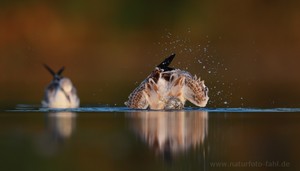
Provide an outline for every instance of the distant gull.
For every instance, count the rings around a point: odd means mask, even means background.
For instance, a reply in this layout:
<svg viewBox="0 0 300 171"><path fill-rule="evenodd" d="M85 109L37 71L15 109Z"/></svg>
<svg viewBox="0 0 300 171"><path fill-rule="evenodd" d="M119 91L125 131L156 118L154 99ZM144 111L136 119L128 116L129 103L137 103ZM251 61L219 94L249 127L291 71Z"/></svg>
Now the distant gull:
<svg viewBox="0 0 300 171"><path fill-rule="evenodd" d="M50 72L53 77L53 79L50 84L46 87L45 92L44 98L42 101L42 105L43 107L54 108L75 108L79 107L80 100L78 98L76 89L72 83L70 79L62 76L61 75L64 70L63 66L56 74L49 66L45 65L43 66Z"/></svg>

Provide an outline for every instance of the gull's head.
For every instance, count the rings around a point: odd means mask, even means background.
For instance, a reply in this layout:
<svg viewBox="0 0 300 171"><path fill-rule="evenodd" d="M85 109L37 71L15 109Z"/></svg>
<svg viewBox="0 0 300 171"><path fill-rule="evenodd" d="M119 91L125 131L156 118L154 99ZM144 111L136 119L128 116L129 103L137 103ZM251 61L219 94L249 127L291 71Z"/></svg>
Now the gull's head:
<svg viewBox="0 0 300 171"><path fill-rule="evenodd" d="M165 108L165 110L179 110L184 108L184 104L180 99L175 97L171 97L171 99L170 97L166 103Z"/></svg>

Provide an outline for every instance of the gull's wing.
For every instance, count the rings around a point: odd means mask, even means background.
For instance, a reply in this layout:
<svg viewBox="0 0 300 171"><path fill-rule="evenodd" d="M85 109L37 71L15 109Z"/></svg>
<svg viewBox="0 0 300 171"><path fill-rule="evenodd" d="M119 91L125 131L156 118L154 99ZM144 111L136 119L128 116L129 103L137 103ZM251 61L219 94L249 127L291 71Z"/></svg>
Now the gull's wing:
<svg viewBox="0 0 300 171"><path fill-rule="evenodd" d="M56 73L52 70L54 69L51 69L48 65L44 64L44 66L47 70L47 72L48 70L50 74L54 77L55 77Z"/></svg>
<svg viewBox="0 0 300 171"><path fill-rule="evenodd" d="M60 76L65 69L64 65L57 73L58 76Z"/></svg>
<svg viewBox="0 0 300 171"><path fill-rule="evenodd" d="M167 71L173 70L174 69L169 67L169 66L173 60L175 56L175 54L173 54L171 55L164 60L164 61L160 63L157 67L158 68L162 70Z"/></svg>
<svg viewBox="0 0 300 171"><path fill-rule="evenodd" d="M149 104L149 106L151 109L158 110L164 109L165 103L164 99L163 94L158 86L159 86L154 80L150 78L146 84L145 92L145 96Z"/></svg>
<svg viewBox="0 0 300 171"><path fill-rule="evenodd" d="M49 65L44 64L44 68L45 67L48 72L49 70L49 72L53 77L53 78L58 80L62 78L61 73L62 75L62 73L65 69L65 67L62 67L56 74L53 69L48 66Z"/></svg>
<svg viewBox="0 0 300 171"><path fill-rule="evenodd" d="M43 97L42 103L43 107L48 107L50 100L50 98L54 96L55 94L55 90L56 92L57 85L52 82L52 83L49 84L45 90L44 95L44 99Z"/></svg>
<svg viewBox="0 0 300 171"><path fill-rule="evenodd" d="M159 102L159 94L157 91L157 86L156 84L158 81L162 76L162 72L174 70L173 68L168 67L171 63L175 56L175 54L173 54L168 57L156 67L146 79L129 95L128 100L125 104L128 107L138 109L145 109L149 107L149 105L152 109L153 107L154 106L162 106L160 105L156 105L157 102ZM156 104L152 104L153 101ZM158 108L156 107L154 107L154 108Z"/></svg>
<svg viewBox="0 0 300 171"><path fill-rule="evenodd" d="M148 102L146 98L145 89L145 81L144 81L129 95L128 100L125 104L127 107L137 109L145 109L149 106Z"/></svg>
<svg viewBox="0 0 300 171"><path fill-rule="evenodd" d="M205 107L207 103L209 98L208 95L208 88L204 85L204 81L200 81L200 77L198 80L196 76L194 78L190 76L188 77L189 76L185 77L185 83L183 91L184 93L184 97L189 101L195 105L201 107Z"/></svg>
<svg viewBox="0 0 300 171"><path fill-rule="evenodd" d="M150 79L155 82L157 82L160 76L161 70L156 68L157 69L153 70L151 74L129 95L128 100L125 104L127 107L137 109L147 109L149 105L149 94L146 93L146 87L149 82ZM148 93L150 92L148 91L147 91Z"/></svg>

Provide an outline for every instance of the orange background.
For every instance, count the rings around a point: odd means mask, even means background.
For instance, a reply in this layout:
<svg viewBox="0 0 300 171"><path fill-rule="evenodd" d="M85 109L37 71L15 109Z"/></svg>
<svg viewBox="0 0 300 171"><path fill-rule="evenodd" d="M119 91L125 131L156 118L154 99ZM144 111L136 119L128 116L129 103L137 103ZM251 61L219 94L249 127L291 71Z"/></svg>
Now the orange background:
<svg viewBox="0 0 300 171"><path fill-rule="evenodd" d="M295 107L299 106L300 84L299 73L300 55L300 1L238 0L203 2L195 0L182 1L178 0L173 1L167 0L141 1L137 0L125 1L115 0L106 2L89 0L85 1L76 0L72 1L38 1L30 0L25 2L21 1L1 1L0 6L0 104L7 107L19 104L40 104L43 94L43 90L52 78L42 66L44 62L57 71L61 66L66 66L65 76L70 77L77 88L82 104L105 104L121 106L129 94L151 71L160 62L171 53L177 53L173 66L190 71L205 80L206 84L210 89L210 102L208 107Z"/></svg>

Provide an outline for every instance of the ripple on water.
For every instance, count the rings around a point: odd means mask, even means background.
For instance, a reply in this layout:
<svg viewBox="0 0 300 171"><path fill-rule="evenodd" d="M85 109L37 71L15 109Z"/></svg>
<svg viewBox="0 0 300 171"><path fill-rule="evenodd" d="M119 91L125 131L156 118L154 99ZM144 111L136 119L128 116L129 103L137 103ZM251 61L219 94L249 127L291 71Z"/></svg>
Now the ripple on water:
<svg viewBox="0 0 300 171"><path fill-rule="evenodd" d="M21 104L16 106L16 108L7 110L5 111L10 112L63 112L61 111L76 112L80 113L83 112L114 112L132 112L139 111L137 112L146 111L150 111L148 110L143 110L131 109L126 107L122 107L98 106L83 106L78 108L58 109L47 108L43 108L38 105L33 105ZM300 108L204 108L188 107L183 110L186 111L206 111L212 113L227 113L225 112L233 113L231 112L240 113L248 113L269 112L300 112Z"/></svg>

